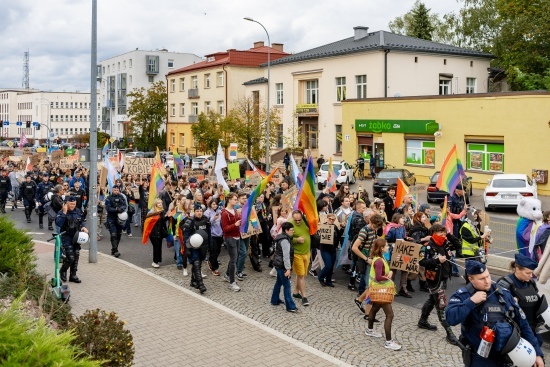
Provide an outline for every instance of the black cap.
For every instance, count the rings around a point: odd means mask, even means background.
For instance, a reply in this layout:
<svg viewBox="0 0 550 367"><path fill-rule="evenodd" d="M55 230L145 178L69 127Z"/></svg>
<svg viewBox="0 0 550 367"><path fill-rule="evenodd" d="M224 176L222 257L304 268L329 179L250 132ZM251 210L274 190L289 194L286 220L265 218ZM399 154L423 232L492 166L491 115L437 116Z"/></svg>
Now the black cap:
<svg viewBox="0 0 550 367"><path fill-rule="evenodd" d="M195 203L194 205L194 209L195 211L198 210L202 210L202 205L199 203Z"/></svg>
<svg viewBox="0 0 550 367"><path fill-rule="evenodd" d="M535 270L538 266L538 263L530 258L524 255L517 253L519 254L515 254L515 264L522 267L527 268L531 270Z"/></svg>
<svg viewBox="0 0 550 367"><path fill-rule="evenodd" d="M468 260L470 261L466 261L466 273L469 275L474 275L481 274L486 270L486 266L480 262L473 260Z"/></svg>
<svg viewBox="0 0 550 367"><path fill-rule="evenodd" d="M66 201L69 202L76 202L76 198L74 196L70 196L68 197L67 197Z"/></svg>
<svg viewBox="0 0 550 367"><path fill-rule="evenodd" d="M458 184L455 188L457 190L463 190L463 188L462 184Z"/></svg>

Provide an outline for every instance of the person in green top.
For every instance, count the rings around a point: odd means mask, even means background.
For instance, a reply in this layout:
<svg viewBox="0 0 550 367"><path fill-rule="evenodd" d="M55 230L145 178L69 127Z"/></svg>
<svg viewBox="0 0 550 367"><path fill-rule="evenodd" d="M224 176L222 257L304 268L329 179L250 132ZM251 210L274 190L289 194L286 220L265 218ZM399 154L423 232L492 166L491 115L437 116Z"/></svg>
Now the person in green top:
<svg viewBox="0 0 550 367"><path fill-rule="evenodd" d="M310 260L310 255L311 239L309 231L309 227L305 222L302 212L298 210L294 210L292 213L292 219L288 221L294 225L294 231L292 244L294 249L294 258L292 266L293 270L297 277L293 297L298 299L302 299L302 306L309 306L309 303L306 294L305 278L307 274Z"/></svg>

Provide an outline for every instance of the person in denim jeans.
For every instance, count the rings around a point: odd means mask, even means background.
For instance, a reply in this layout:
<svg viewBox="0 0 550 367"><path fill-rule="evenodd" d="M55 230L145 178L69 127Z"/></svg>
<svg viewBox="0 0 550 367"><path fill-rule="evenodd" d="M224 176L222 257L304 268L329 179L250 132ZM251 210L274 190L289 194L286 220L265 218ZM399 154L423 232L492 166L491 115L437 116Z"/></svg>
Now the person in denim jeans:
<svg viewBox="0 0 550 367"><path fill-rule="evenodd" d="M298 310L292 298L290 281L293 258L293 247L291 244L294 231L294 227L292 223L286 222L282 224L282 233L277 236L275 240L276 242L273 260L273 265L277 272L277 279L273 289L271 300L271 304L275 306L285 303L286 309L289 312L295 312ZM281 285L283 287L284 301L282 301L279 297Z"/></svg>
<svg viewBox="0 0 550 367"><path fill-rule="evenodd" d="M230 283L229 288L235 292L240 291L240 287L235 283L235 266L237 259L237 248L240 237L240 231L239 227L241 223L241 214L234 208L238 201L236 193L229 193L226 199L226 207L222 210L221 219L222 228L224 240L229 254L228 268L223 278L226 281Z"/></svg>
<svg viewBox="0 0 550 367"><path fill-rule="evenodd" d="M244 277L247 276L244 272L244 267L245 261L247 256L250 243L250 238L240 238L238 248L238 258L236 263L237 273L237 279L241 281L244 280ZM247 194L243 193L238 193L238 204L236 207L240 215L243 206L246 202L247 198Z"/></svg>
<svg viewBox="0 0 550 367"><path fill-rule="evenodd" d="M333 271L336 259L336 250L338 246L340 237L339 235L341 231L339 229L335 224L336 215L332 213L327 215L327 220L328 224L334 226L333 244L320 244L320 255L323 259L324 265L318 276L318 280L322 286L334 287L332 280Z"/></svg>

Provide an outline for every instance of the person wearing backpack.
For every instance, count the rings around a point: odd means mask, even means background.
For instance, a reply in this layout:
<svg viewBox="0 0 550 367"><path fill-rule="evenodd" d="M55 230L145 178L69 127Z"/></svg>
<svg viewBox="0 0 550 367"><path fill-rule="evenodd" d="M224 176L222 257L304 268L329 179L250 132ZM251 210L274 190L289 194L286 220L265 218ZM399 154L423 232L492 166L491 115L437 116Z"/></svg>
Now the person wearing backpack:
<svg viewBox="0 0 550 367"><path fill-rule="evenodd" d="M287 311L294 313L298 311L291 294L291 286L290 282L294 253L294 249L291 244L294 233L294 225L289 222L282 223L282 233L277 236L275 240L275 249L273 261L273 265L277 272L277 279L273 289L271 300L272 305L277 306L284 303ZM283 287L284 301L282 301L279 297L281 285Z"/></svg>

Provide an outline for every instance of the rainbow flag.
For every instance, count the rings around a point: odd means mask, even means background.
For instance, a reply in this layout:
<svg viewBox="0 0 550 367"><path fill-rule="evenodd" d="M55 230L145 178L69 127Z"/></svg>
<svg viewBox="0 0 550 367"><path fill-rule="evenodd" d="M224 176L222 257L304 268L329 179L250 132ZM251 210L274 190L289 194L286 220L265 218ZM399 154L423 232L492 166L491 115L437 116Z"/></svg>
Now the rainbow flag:
<svg viewBox="0 0 550 367"><path fill-rule="evenodd" d="M444 200L444 202L441 213L441 224L446 228L447 232L452 234L453 232L453 224L452 219L451 217L447 215L448 209L448 196L446 196Z"/></svg>
<svg viewBox="0 0 550 367"><path fill-rule="evenodd" d="M183 160L177 151L175 147L173 149L174 169L176 173L176 177L178 177L183 173L184 167L184 162Z"/></svg>
<svg viewBox="0 0 550 367"><path fill-rule="evenodd" d="M248 157L247 156L247 160L250 166L253 170L253 171L257 173L263 178L267 176L267 173L263 171L258 169Z"/></svg>
<svg viewBox="0 0 550 367"><path fill-rule="evenodd" d="M163 190L164 186L164 180L162 174L161 168L163 168L159 153L158 146L157 149L157 158L151 168L151 176L149 189L148 208L150 210L153 208L155 199L157 198L159 193Z"/></svg>
<svg viewBox="0 0 550 367"><path fill-rule="evenodd" d="M296 199L294 210L298 209L302 211L306 217L309 225L310 233L312 235L316 233L318 228L319 217L316 202L316 192L315 175L312 158L309 156L303 180Z"/></svg>
<svg viewBox="0 0 550 367"><path fill-rule="evenodd" d="M395 198L394 209L399 207L403 202L404 197L408 194L409 190L405 183L399 178L397 180L397 186Z"/></svg>
<svg viewBox="0 0 550 367"><path fill-rule="evenodd" d="M241 217L242 221L241 222L240 229L241 233L247 233L248 231L249 222L251 218L251 213L253 210L256 200L263 191L264 191L267 184L272 178L277 171L278 170L273 170L267 177L263 178L258 186L254 190L249 197L246 202L243 206L241 213Z"/></svg>
<svg viewBox="0 0 550 367"><path fill-rule="evenodd" d="M336 184L336 180L339 174L339 172L338 172L334 169L332 161L332 157L330 157L329 160L328 174L327 181L327 188L328 186L330 192L333 192L337 190Z"/></svg>
<svg viewBox="0 0 550 367"><path fill-rule="evenodd" d="M449 192L452 196L457 185L461 182L462 178L466 176L464 171L463 166L458 156L456 145L453 146L446 158L440 171L439 177L437 182L436 187L443 191Z"/></svg>
<svg viewBox="0 0 550 367"><path fill-rule="evenodd" d="M106 139L106 141L104 147L102 148L101 155L104 156L106 155L108 150L109 144L109 139Z"/></svg>
<svg viewBox="0 0 550 367"><path fill-rule="evenodd" d="M250 222L253 228L255 229L259 229L260 225L259 226L259 221L258 219L256 210L253 207L250 213Z"/></svg>

